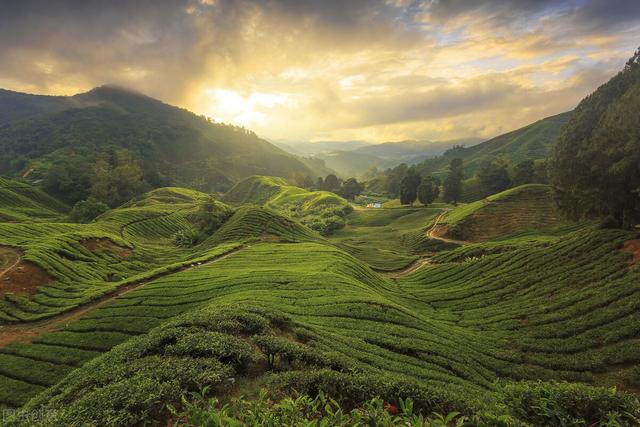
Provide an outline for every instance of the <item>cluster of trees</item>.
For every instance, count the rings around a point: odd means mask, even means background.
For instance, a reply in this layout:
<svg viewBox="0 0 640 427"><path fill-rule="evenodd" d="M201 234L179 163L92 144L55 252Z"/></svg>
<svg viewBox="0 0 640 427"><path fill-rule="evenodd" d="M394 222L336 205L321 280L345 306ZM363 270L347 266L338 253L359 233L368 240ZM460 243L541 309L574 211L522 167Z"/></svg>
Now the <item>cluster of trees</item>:
<svg viewBox="0 0 640 427"><path fill-rule="evenodd" d="M74 206L71 215L73 219L80 221L89 221L108 209L119 205L148 190L150 186L144 178L141 165L127 149L120 149L112 152L104 152L99 154L96 160L80 155L73 155L66 158L58 159L49 169L45 177L44 184L45 189L51 192Z"/></svg>
<svg viewBox="0 0 640 427"><path fill-rule="evenodd" d="M346 199L353 200L364 190L364 185L352 177L342 181L342 179L333 174L329 174L324 178L318 177L314 184L313 179L308 175L301 179L297 180L297 185L303 188L308 189L329 191L340 195Z"/></svg>
<svg viewBox="0 0 640 427"><path fill-rule="evenodd" d="M425 206L431 204L438 197L440 190L440 184L439 180L431 176L428 176L423 178L418 174L412 171L404 177L400 183L400 192L399 196L401 204L407 204L412 205L417 199Z"/></svg>
<svg viewBox="0 0 640 427"><path fill-rule="evenodd" d="M451 161L448 174L442 183L438 177L430 175L423 176L418 172L416 167L410 167L403 163L393 168L388 169L383 173L386 177L386 185L385 190L389 197L394 198L399 198L401 203L411 205L417 200L422 204L426 206L434 202L439 197L442 186L443 198L447 203L455 203L459 202L462 194L462 184L464 177L462 169L463 164L461 159L456 158Z"/></svg>
<svg viewBox="0 0 640 427"><path fill-rule="evenodd" d="M486 196L500 192L512 187L532 183L548 183L546 162L535 162L532 160L525 160L512 167L503 158L490 161L484 162L477 173L478 180L484 197Z"/></svg>
<svg viewBox="0 0 640 427"><path fill-rule="evenodd" d="M570 121L561 134L554 149L549 170L556 201L560 209L574 219L586 217L605 217L607 225L619 227L632 227L640 222L640 48L627 63L621 72L582 101L576 108Z"/></svg>

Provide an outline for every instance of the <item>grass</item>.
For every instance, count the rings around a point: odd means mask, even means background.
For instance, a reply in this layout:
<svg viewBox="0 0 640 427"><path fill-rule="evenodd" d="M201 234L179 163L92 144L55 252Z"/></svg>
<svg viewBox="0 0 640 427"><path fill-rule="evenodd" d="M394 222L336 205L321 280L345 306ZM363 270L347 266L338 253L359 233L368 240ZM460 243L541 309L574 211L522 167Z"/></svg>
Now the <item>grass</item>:
<svg viewBox="0 0 640 427"><path fill-rule="evenodd" d="M356 210L347 216L347 226L343 229L333 233L329 240L377 270L382 271L390 271L402 269L418 259L427 242L425 235L427 228L442 210L437 208L394 208L385 209Z"/></svg>
<svg viewBox="0 0 640 427"><path fill-rule="evenodd" d="M33 319L70 309L124 283L99 281L100 276L116 265L129 277L149 282L98 306L62 329L38 336L32 343L15 343L0 349L0 406L57 409L65 421L82 414L88 424L104 422L105 413L124 424L159 418L165 409L158 402L177 402L181 394L209 384L220 397L237 392L226 379L232 377L249 390L269 383L311 392L336 380L338 390L359 390L375 378L397 397L427 396L439 405L422 407L430 411L462 410L467 416L500 406L507 391L517 417L539 417L525 411L525 402L551 391L547 382L517 390L510 388L514 381L560 380L598 384L612 372L640 364L640 268L628 265L631 255L622 249L625 241L638 238L633 231L599 230L587 224L535 231L524 222L513 224L507 236L454 248L440 248L430 255L430 264L408 274L389 277L377 273L405 267L428 247L425 231L441 211L440 207L357 210L347 216L347 226L325 239L308 228L270 208L242 205L212 237L192 249L169 246L171 232L186 227L199 195L169 189L104 215L92 224L34 223L3 224L4 237L36 259L54 260L45 265L57 281L42 288L31 301L14 297L6 301L2 311L12 322L21 317ZM516 189L489 199L480 206L462 206L446 215L449 221L461 224L497 203L506 216L517 206L510 201L539 188ZM107 235L114 243L133 252L123 260L107 250L94 253L78 243L81 237ZM349 375L363 375L356 385L347 385ZM587 401L600 398L585 391ZM271 381L264 374L268 371L277 378Z"/></svg>

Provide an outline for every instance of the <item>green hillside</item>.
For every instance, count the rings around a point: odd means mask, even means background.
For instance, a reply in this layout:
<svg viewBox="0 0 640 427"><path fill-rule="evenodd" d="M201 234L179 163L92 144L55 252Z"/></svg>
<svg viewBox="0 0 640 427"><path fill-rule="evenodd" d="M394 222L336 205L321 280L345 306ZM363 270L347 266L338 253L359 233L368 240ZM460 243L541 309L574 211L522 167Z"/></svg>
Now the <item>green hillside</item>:
<svg viewBox="0 0 640 427"><path fill-rule="evenodd" d="M471 203L448 212L439 222L442 226L440 233L456 239L468 241L487 241L499 239L515 233L529 232L536 234L552 232L563 224L559 214L555 210L550 186L539 184L529 184L510 189L481 200Z"/></svg>
<svg viewBox="0 0 640 427"><path fill-rule="evenodd" d="M564 126L570 119L572 112L568 112L546 118L514 131L501 135L479 144L468 147L451 149L442 156L432 159L428 159L418 165L418 170L428 174L433 173L438 174L445 173L450 161L454 158L460 158L464 160L465 174L468 178L476 173L483 162L501 158L514 165L525 160L532 160L545 159L551 154L552 146Z"/></svg>
<svg viewBox="0 0 640 427"><path fill-rule="evenodd" d="M222 200L228 203L236 205L241 204L253 204L268 207L298 220L313 229L322 233L327 234L334 230L344 226L344 216L353 209L346 200L336 194L326 191L310 191L288 184L284 179L276 177L254 176L241 181L223 196Z"/></svg>
<svg viewBox="0 0 640 427"><path fill-rule="evenodd" d="M562 380L636 390L631 375L640 362L637 339L640 272L629 249L639 236L624 230L596 230L586 223L563 228L529 227L536 216L509 225L511 239L459 246L433 245L425 250L426 237L442 207L356 211L348 216L349 226L328 241L272 209L249 204L239 207L210 238L191 248L174 247L170 240L175 231L195 226L191 216L206 195L190 190L171 188L157 190L121 208L109 211L91 224L36 223L0 224L0 243L17 248L56 279L40 287L32 298L6 295L2 308L4 325L0 332L0 406L50 411L50 424L130 425L170 418L166 403L178 403L183 393L208 385L218 397L242 394L253 399L262 387L273 396L285 396L291 388L313 396L321 389L348 407L377 396L398 406L400 398L412 397L416 410L446 414L455 411L487 421L496 417L538 425L553 425L556 414L570 414L589 424L615 416L622 425L632 425L632 416L640 416L640 405L630 394L549 380ZM447 222L461 224L486 212L519 219L523 202L535 211L546 203L547 187L527 185L490 198L481 205L461 206L446 213ZM284 181L264 177L235 197L268 202L290 197ZM393 256L423 251L420 264L392 274L379 275L372 269L406 265L411 258L393 260ZM110 283L105 276L115 271L128 277ZM538 406L538 398L556 409ZM217 201L217 210L230 209ZM33 324L20 320L43 319Z"/></svg>
<svg viewBox="0 0 640 427"><path fill-rule="evenodd" d="M142 164L145 181L152 187L171 185L186 186L206 191L219 191L228 189L238 180L254 174L275 175L291 178L298 175L313 175L312 171L297 159L245 129L212 122L205 118L140 94L110 86L104 86L70 97L43 97L6 91L0 91L0 121L6 121L0 129L0 172L4 174L21 174L33 168L30 177L45 177L52 164L63 163L75 158L87 164L118 149L128 149Z"/></svg>
<svg viewBox="0 0 640 427"><path fill-rule="evenodd" d="M46 221L51 221L64 218L64 213L68 211L69 207L45 193L38 188L22 181L4 179L0 178L0 222L12 222L35 221L41 220Z"/></svg>

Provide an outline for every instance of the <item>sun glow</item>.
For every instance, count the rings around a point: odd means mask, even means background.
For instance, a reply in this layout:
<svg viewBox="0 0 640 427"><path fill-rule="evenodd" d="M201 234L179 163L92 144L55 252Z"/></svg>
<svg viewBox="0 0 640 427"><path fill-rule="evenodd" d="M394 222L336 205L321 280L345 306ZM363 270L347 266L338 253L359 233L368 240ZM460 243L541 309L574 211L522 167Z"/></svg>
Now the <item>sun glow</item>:
<svg viewBox="0 0 640 427"><path fill-rule="evenodd" d="M235 91L221 88L206 89L203 93L207 96L209 105L209 115L217 120L244 126L259 125L265 125L268 117L267 111L275 107L288 104L288 98L283 95L257 92L252 93L248 96L244 96Z"/></svg>

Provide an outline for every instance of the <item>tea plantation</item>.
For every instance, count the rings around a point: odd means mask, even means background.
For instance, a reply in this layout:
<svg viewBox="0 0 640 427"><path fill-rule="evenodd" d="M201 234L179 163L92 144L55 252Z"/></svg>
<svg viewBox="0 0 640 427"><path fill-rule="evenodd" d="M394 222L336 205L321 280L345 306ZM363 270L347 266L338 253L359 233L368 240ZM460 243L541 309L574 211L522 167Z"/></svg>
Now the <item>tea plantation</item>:
<svg viewBox="0 0 640 427"><path fill-rule="evenodd" d="M634 250L637 232L598 228L589 223L566 223L554 216L545 186L524 186L468 206L343 211L346 227L324 237L302 223L291 205L303 211L339 197L310 193L271 178L254 178L233 189L215 209L226 220L213 234L191 246L176 246L174 235L196 229L195 215L206 194L175 188L158 189L87 224L64 223L64 208L51 220L0 222L0 244L17 255L25 267L42 269L43 283L24 283L24 292L4 293L0 313L0 406L45 414L42 419L26 423L18 410L4 421L10 425L128 425L180 423L206 425L253 425L259 423L308 425L323 418L328 426L378 421L378 425L559 425L636 425L640 419L638 367L640 363L640 254ZM455 246L429 234L441 213L449 232L457 224L467 244ZM501 217L509 226L495 226Z"/></svg>

